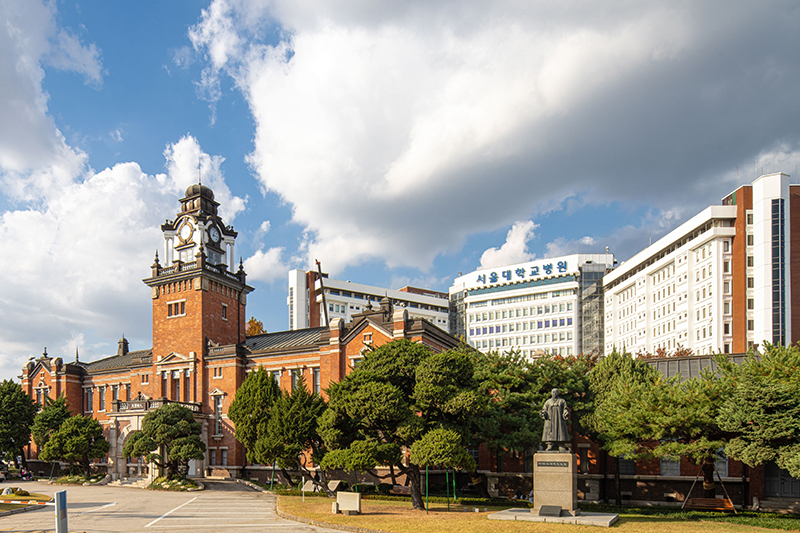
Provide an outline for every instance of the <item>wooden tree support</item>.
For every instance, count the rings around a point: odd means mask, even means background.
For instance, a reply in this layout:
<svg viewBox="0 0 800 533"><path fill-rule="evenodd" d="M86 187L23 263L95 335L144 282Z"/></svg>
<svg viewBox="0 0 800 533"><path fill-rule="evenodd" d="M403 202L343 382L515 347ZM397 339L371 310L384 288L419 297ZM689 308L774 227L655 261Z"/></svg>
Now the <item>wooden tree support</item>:
<svg viewBox="0 0 800 533"><path fill-rule="evenodd" d="M688 494L680 508L683 509L689 504L688 508L692 509L703 510L733 511L735 515L738 514L732 501L725 487L721 477L714 463L714 471L717 475L726 498L724 500L716 498L689 498L696 484L697 480L702 472L702 467L698 472Z"/></svg>

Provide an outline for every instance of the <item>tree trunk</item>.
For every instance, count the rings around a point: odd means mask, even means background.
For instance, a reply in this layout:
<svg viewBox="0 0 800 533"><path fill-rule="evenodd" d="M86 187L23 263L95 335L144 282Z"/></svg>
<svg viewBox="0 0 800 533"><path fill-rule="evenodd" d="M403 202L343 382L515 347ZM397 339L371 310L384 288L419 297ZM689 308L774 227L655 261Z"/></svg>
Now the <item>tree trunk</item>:
<svg viewBox="0 0 800 533"><path fill-rule="evenodd" d="M396 476L394 469L394 465L392 464L389 465L390 471L390 475L392 483L392 485L397 485Z"/></svg>
<svg viewBox="0 0 800 533"><path fill-rule="evenodd" d="M707 459L703 464L702 468L703 474L703 480L704 498L715 498L716 494L714 478L714 459Z"/></svg>
<svg viewBox="0 0 800 533"><path fill-rule="evenodd" d="M319 490L321 492L325 493L328 497L333 498L335 497L335 493L329 489L328 484L327 476L323 470L320 470L318 476L313 472L306 467L301 467L302 470L314 484Z"/></svg>
<svg viewBox="0 0 800 533"><path fill-rule="evenodd" d="M178 474L178 466L177 461L168 461L167 466L167 470L166 475L168 479L171 479Z"/></svg>
<svg viewBox="0 0 800 533"><path fill-rule="evenodd" d="M614 458L614 472L615 494L615 505L620 506L622 505L621 485L620 470L620 461L618 456Z"/></svg>
<svg viewBox="0 0 800 533"><path fill-rule="evenodd" d="M285 468L281 468L280 470L282 475L286 480L289 486L293 488L293 481L290 475L286 469Z"/></svg>
<svg viewBox="0 0 800 533"><path fill-rule="evenodd" d="M407 474L411 481L411 494L412 508L415 510L425 510L424 502L421 490L421 475L419 467L416 465L409 463Z"/></svg>
<svg viewBox="0 0 800 533"><path fill-rule="evenodd" d="M88 458L84 458L81 462L84 472L86 478L89 478L91 474L91 469L90 462Z"/></svg>
<svg viewBox="0 0 800 533"><path fill-rule="evenodd" d="M22 448L20 448L19 451L19 455L18 455L21 459L21 465L17 465L18 469L21 467L26 469L27 471L28 469L28 465L27 460L25 456L25 454ZM16 463L16 459L15 457L15 461Z"/></svg>
<svg viewBox="0 0 800 533"><path fill-rule="evenodd" d="M605 503L608 503L607 479L608 459L608 451L603 450L602 470L603 474L603 478L600 484L599 499Z"/></svg>
<svg viewBox="0 0 800 533"><path fill-rule="evenodd" d="M478 492L478 496L482 498L490 498L488 491L488 485L486 475L478 473L476 469L475 471L469 471L470 480L475 487Z"/></svg>

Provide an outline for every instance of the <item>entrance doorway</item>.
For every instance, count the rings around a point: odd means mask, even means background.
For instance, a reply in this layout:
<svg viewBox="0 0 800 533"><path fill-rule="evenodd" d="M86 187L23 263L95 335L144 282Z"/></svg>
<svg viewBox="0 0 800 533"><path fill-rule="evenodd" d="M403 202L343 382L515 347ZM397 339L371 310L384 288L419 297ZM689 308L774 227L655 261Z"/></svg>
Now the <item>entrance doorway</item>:
<svg viewBox="0 0 800 533"><path fill-rule="evenodd" d="M765 465L765 497L771 497L794 498L800 498L800 480L791 476L788 471L780 468L774 463L770 462Z"/></svg>

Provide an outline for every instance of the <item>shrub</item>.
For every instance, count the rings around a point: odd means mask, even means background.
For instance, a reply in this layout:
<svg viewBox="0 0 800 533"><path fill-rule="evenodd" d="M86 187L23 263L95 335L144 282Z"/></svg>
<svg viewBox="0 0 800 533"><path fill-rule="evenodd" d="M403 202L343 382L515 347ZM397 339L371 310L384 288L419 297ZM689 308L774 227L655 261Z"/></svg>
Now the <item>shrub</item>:
<svg viewBox="0 0 800 533"><path fill-rule="evenodd" d="M391 493L389 492L393 489L393 485L388 483L380 483L377 487L378 492L385 495Z"/></svg>
<svg viewBox="0 0 800 533"><path fill-rule="evenodd" d="M184 491L190 488L197 488L197 483L190 479L184 480L181 475L175 475L171 476L164 476L157 478L147 487L152 490L180 491Z"/></svg>

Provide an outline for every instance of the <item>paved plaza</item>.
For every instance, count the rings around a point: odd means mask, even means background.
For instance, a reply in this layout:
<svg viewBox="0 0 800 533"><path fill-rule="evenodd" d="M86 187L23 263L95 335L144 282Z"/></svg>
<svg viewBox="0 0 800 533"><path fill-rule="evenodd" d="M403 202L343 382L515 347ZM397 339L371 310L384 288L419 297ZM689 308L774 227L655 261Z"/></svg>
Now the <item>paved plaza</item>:
<svg viewBox="0 0 800 533"><path fill-rule="evenodd" d="M334 533L335 530L316 527L283 519L276 515L276 497L232 481L204 481L207 490L196 492L157 492L133 488L97 486L91 487L50 485L43 482L22 482L0 483L0 488L7 486L20 486L31 492L50 495L60 490L67 490L69 527L71 532L99 533L143 531L180 531L217 532L230 529L239 532L274 532ZM0 531L32 533L54 531L54 508L50 506L38 510L0 517Z"/></svg>

